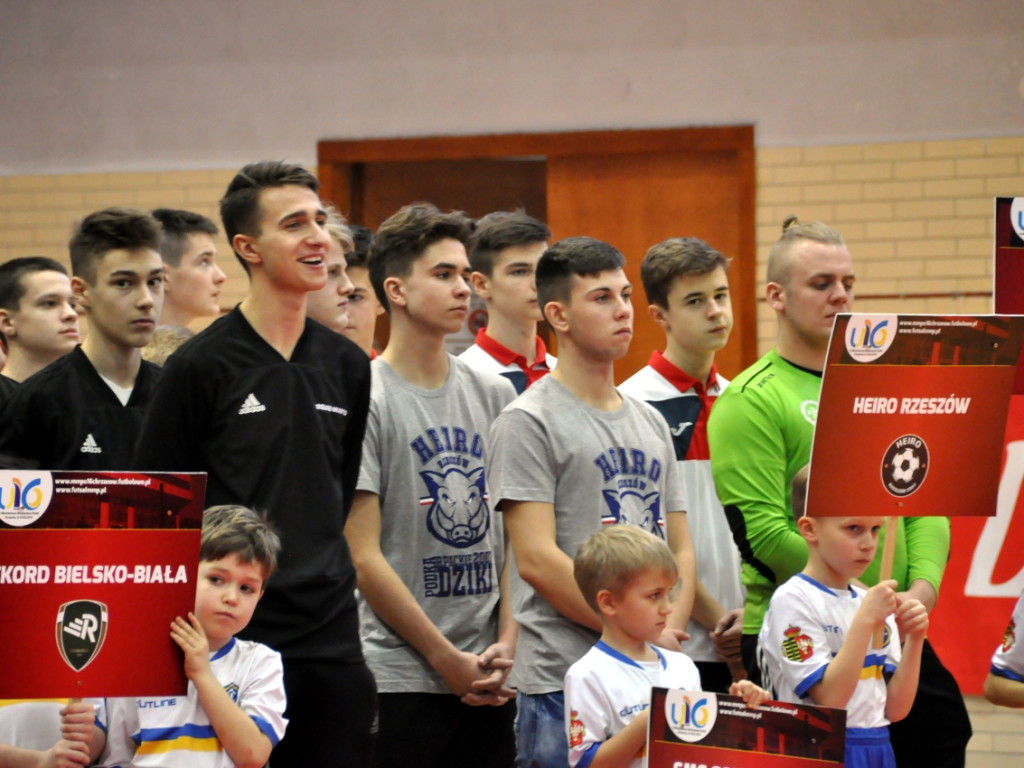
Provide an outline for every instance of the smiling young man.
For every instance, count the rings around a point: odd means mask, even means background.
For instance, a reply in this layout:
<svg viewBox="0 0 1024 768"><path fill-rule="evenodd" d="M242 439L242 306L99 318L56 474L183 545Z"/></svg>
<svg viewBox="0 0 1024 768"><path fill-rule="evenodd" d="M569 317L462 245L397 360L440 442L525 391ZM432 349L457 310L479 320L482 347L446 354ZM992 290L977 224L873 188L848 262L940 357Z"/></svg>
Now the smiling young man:
<svg viewBox="0 0 1024 768"><path fill-rule="evenodd" d="M851 311L855 278L852 257L839 233L819 222L801 223L793 215L783 222L783 231L768 257L766 299L778 319L777 345L752 366L739 374L719 397L708 421L708 436L714 482L743 561L742 577L746 592L741 643L743 661L752 680L760 682L756 661L758 636L772 592L804 567L808 554L807 543L799 533L792 512L791 483L798 470L809 462L823 371L835 314ZM922 659L921 682L911 715L890 730L900 766L963 766L972 728L957 683L925 640ZM901 518L892 574L903 598L919 600L929 611L935 604L948 556L950 540L948 517ZM860 579L867 585L877 583L882 546L871 565ZM943 722L942 732L922 743L918 735L936 722Z"/></svg>
<svg viewBox="0 0 1024 768"><path fill-rule="evenodd" d="M39 255L12 259L0 266L0 331L7 348L7 355L0 378L0 398L6 399L20 383L74 348L79 342L78 318L71 282L64 267L54 260Z"/></svg>
<svg viewBox="0 0 1024 768"><path fill-rule="evenodd" d="M568 747L563 720L563 684L567 669L596 642L601 622L573 580L572 560L583 541L607 524L633 524L667 541L676 559L683 583L662 641L679 649L677 630L684 628L693 602L695 565L685 514L687 506L667 424L651 406L620 393L614 385L614 362L627 353L633 330L632 287L624 271L624 257L609 244L586 237L563 239L546 250L536 266L537 297L558 340L559 364L552 373L536 382L501 413L491 430L491 499L504 515L515 560L512 589L520 631L512 677L517 688L519 765L565 766Z"/></svg>
<svg viewBox="0 0 1024 768"><path fill-rule="evenodd" d="M535 275L537 262L547 247L550 232L545 224L519 210L512 212L493 212L477 221L476 242L470 254L471 278L474 292L487 304L487 326L478 331L475 343L459 356L461 360L478 369L496 372L508 378L519 393L551 370L556 363L555 358L547 353L543 340L537 335L537 322L542 319L537 298Z"/></svg>
<svg viewBox="0 0 1024 768"><path fill-rule="evenodd" d="M162 224L163 234L159 248L165 267L165 300L159 322L163 325L186 327L197 318L218 316L221 312L219 298L226 275L216 263L216 246L213 239L219 231L215 223L206 217L189 211L161 208L151 213Z"/></svg>
<svg viewBox="0 0 1024 768"><path fill-rule="evenodd" d="M325 285L330 241L316 178L299 166L270 161L247 165L232 180L220 204L224 230L239 261L250 276L250 291L240 305L188 341L168 360L139 442L135 465L140 469L208 472L207 503L241 503L267 512L282 536L283 549L279 567L244 634L281 652L288 698L289 732L272 753L275 767L322 765L366 765L373 748L374 685L360 648L353 565L343 531L355 488L369 397L369 360L351 341L306 317L307 294Z"/></svg>
<svg viewBox="0 0 1024 768"><path fill-rule="evenodd" d="M379 733L374 766L512 766L515 758L512 692L504 686L516 643L507 588L503 522L488 503L486 435L496 415L516 396L513 386L496 374L478 371L446 353L445 337L463 327L469 304L467 247L472 245L472 222L461 213L443 213L431 204L417 204L401 209L382 224L373 239L368 260L371 281L392 322L388 346L372 364L373 386L358 489L346 530L358 571L364 648L379 689Z"/></svg>
<svg viewBox="0 0 1024 768"><path fill-rule="evenodd" d="M715 370L714 354L726 345L733 323L727 271L728 261L721 253L699 238L671 238L650 248L640 268L651 317L666 333L665 351L654 350L647 366L623 383L620 390L653 405L668 423L689 501L688 520L698 558L694 611L687 628L690 638L682 648L697 664L705 690L727 693L733 680L744 676L739 651L743 599L739 556L712 481L707 440L707 419L715 401L729 382Z"/></svg>
<svg viewBox="0 0 1024 768"><path fill-rule="evenodd" d="M158 375L158 368L142 360L140 351L151 339L163 301L163 264L157 251L161 225L146 212L120 208L109 208L89 215L79 224L69 244L73 274L72 285L76 303L86 317L89 330L84 342L24 382L6 403L0 423L0 452L35 461L45 469L118 470L129 468L136 437Z"/></svg>

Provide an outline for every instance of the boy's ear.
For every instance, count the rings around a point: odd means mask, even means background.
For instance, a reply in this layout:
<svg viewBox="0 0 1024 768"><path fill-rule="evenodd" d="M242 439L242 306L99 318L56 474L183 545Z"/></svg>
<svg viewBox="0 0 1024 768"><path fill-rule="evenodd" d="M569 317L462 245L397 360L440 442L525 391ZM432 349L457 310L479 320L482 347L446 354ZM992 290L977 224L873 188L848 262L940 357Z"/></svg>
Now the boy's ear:
<svg viewBox="0 0 1024 768"><path fill-rule="evenodd" d="M817 542L817 531L814 519L805 515L797 519L797 528L801 535L810 543Z"/></svg>
<svg viewBox="0 0 1024 768"><path fill-rule="evenodd" d="M611 590L603 589L598 592L596 596L596 601L600 613L606 615L614 615L615 611L615 595Z"/></svg>
<svg viewBox="0 0 1024 768"><path fill-rule="evenodd" d="M385 278L383 285L384 292L391 307L400 306L404 307L406 304L406 299L403 282L400 277L393 276Z"/></svg>
<svg viewBox="0 0 1024 768"><path fill-rule="evenodd" d="M570 324L568 316L568 306L562 302L553 300L544 305L542 309L542 314L554 331L563 333L567 333L570 328Z"/></svg>
<svg viewBox="0 0 1024 768"><path fill-rule="evenodd" d="M766 286L766 302L774 311L779 312L783 311L785 307L785 292L784 288L781 284L774 282L769 282Z"/></svg>
<svg viewBox="0 0 1024 768"><path fill-rule="evenodd" d="M89 301L87 293L89 286L80 276L72 276L71 281L72 291L76 301L76 305L83 308L89 308Z"/></svg>
<svg viewBox="0 0 1024 768"><path fill-rule="evenodd" d="M251 266L261 264L262 258L256 245L256 238L244 234L238 233L232 239L232 247L237 255Z"/></svg>
<svg viewBox="0 0 1024 768"><path fill-rule="evenodd" d="M16 336L16 330L13 322L10 316L9 310L0 307L0 330L8 339Z"/></svg>
<svg viewBox="0 0 1024 768"><path fill-rule="evenodd" d="M651 319L664 330L667 330L668 322L666 315L666 310L660 306L652 303L648 305L648 313Z"/></svg>
<svg viewBox="0 0 1024 768"><path fill-rule="evenodd" d="M485 301L489 301L491 297L489 287L489 279L484 273L477 271L473 271L470 275L470 283L475 294Z"/></svg>

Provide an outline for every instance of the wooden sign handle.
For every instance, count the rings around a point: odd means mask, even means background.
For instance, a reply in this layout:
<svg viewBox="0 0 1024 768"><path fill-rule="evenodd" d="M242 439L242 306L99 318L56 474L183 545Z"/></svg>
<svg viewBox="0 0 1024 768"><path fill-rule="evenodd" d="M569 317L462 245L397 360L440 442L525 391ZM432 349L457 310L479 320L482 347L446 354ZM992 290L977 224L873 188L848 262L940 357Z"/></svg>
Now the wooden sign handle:
<svg viewBox="0 0 1024 768"><path fill-rule="evenodd" d="M888 516L885 522L883 551L878 580L879 582L890 579L892 574L896 540L898 535L898 518L894 516ZM874 649L880 649L884 647L884 626L879 626L875 631L872 645Z"/></svg>

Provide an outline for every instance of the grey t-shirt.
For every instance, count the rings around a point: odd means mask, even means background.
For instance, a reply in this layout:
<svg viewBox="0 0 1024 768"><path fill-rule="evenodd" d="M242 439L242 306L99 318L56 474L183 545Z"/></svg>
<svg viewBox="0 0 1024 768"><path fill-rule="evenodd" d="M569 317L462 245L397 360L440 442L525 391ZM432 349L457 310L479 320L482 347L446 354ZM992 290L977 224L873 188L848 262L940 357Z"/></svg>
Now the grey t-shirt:
<svg viewBox="0 0 1024 768"><path fill-rule="evenodd" d="M569 557L574 557L584 540L606 524L635 524L664 538L665 514L687 509L668 428L663 418L647 403L625 396L617 411L606 412L587 406L549 375L536 383L502 412L490 432L489 481L495 508L502 500L553 503L555 511L556 543ZM520 629L513 674L514 684L526 695L561 691L566 670L596 642L598 634L562 616L512 569L513 607Z"/></svg>
<svg viewBox="0 0 1024 768"><path fill-rule="evenodd" d="M428 391L407 383L379 358L371 364L372 378L370 406L357 489L377 493L381 503L381 548L385 557L435 625L458 649L477 654L496 641L500 577L504 563L503 520L489 501L485 478L486 442L489 427L501 409L515 397L514 386L498 375L476 371L449 355L450 373L443 387ZM381 621L360 596L360 632L365 656L381 692L451 692L419 653Z"/></svg>

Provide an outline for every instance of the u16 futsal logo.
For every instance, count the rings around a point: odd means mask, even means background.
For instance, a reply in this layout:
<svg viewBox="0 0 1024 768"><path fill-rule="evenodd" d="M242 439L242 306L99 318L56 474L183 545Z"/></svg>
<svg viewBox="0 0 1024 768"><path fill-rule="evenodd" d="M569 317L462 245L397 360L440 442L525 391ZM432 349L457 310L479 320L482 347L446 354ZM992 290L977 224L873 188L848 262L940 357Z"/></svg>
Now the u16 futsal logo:
<svg viewBox="0 0 1024 768"><path fill-rule="evenodd" d="M852 315L847 326L845 336L845 346L850 357L857 362L870 362L879 358L887 351L896 336L898 319L896 315Z"/></svg>
<svg viewBox="0 0 1024 768"><path fill-rule="evenodd" d="M20 470L0 470L0 521L14 527L23 527L35 522L48 508L53 495L53 483L51 473Z"/></svg>
<svg viewBox="0 0 1024 768"><path fill-rule="evenodd" d="M717 719L717 699L716 694L698 691L673 690L668 690L665 702L665 712L666 720L673 733L682 741L691 743L701 741L710 733Z"/></svg>

